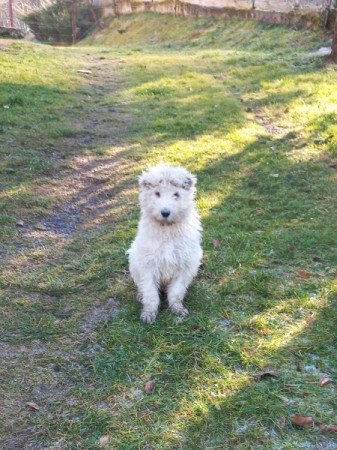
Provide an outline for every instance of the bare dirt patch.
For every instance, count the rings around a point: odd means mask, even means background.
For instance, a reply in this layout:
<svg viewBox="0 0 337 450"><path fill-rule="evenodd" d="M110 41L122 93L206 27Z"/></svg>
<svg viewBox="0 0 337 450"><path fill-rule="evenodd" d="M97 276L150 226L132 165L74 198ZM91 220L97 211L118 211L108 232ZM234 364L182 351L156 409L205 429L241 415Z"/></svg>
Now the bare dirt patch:
<svg viewBox="0 0 337 450"><path fill-rule="evenodd" d="M256 120L259 124L263 126L267 132L268 133L275 136L275 135L279 135L285 132L287 130L277 125L276 125L267 117L260 111L257 111L255 117L256 115Z"/></svg>
<svg viewBox="0 0 337 450"><path fill-rule="evenodd" d="M120 75L118 71L125 61L96 57L89 55L86 59L88 68L92 74L84 75L92 92L87 101L90 105L90 110L86 117L81 119L78 125L80 131L73 137L64 139L64 153L85 153L96 148L113 149L112 156L92 156L85 155L75 156L67 163L61 159L57 158L55 171L57 175L45 186L41 186L37 192L42 194L47 188L51 197L64 199L57 202L51 213L40 222L46 229L41 231L45 231L60 235L68 236L80 230L82 224L94 219L108 210L110 206L110 199L114 196L113 189L120 174L119 156L125 149L125 132L130 122L131 118L125 109L117 106L112 109L109 104L98 100L120 89ZM68 169L67 164L73 166Z"/></svg>
<svg viewBox="0 0 337 450"><path fill-rule="evenodd" d="M100 323L105 323L110 319L116 317L120 311L120 304L118 300L114 298L110 298L106 303L102 304L93 305L87 312L84 318L82 327L82 331L88 334L92 333Z"/></svg>
<svg viewBox="0 0 337 450"><path fill-rule="evenodd" d="M55 206L50 214L41 221L46 230L61 235L67 236L81 229L81 224L95 218L109 209L109 198L112 198L111 191L113 182L119 174L119 167L118 156L104 157L76 157L73 161L75 168L72 170L67 170L54 182L55 196L63 196L69 199L59 203Z"/></svg>

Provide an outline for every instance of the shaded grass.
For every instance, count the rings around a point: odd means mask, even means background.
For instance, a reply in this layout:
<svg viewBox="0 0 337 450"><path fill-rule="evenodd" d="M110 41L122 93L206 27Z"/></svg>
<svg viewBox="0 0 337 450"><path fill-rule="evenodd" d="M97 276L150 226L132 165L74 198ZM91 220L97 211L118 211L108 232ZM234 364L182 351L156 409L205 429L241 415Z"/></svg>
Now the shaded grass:
<svg viewBox="0 0 337 450"><path fill-rule="evenodd" d="M322 388L317 383L324 372L335 380L336 310L336 194L335 175L336 71L319 60L307 58L307 50L323 42L324 35L251 22L198 20L147 15L125 17L112 21L110 28L85 42L88 47L65 50L31 46L9 49L9 54L17 63L8 82L15 86L26 57L33 68L43 56L52 76L46 94L52 111L62 111L54 126L44 125L45 133L37 132L38 138L48 148L50 141L69 169L59 178L47 178L42 166L25 167L30 154L22 153L22 146L15 143L11 154L23 167L15 174L4 171L5 188L4 241L15 232L12 209L27 217L42 218L48 208L82 194L50 194L46 188L61 185L71 177L77 151L95 159L119 157L119 170L105 186L109 212L61 241L44 239L41 248L33 248L41 236L20 244L20 236L16 236L20 252L10 251L0 280L2 340L13 345L45 343L51 347L30 363L44 373L47 388L56 382L71 385L71 399L40 400L33 390L34 375L23 375L24 367L19 365L19 380L27 380L26 399L40 401L45 412L30 419L40 434L33 438L34 445L71 448L99 448L99 437L109 436L108 448L132 449L141 448L171 449L212 448L336 448L337 440L314 429L294 429L290 424L291 414L311 415L325 423L337 423L335 381ZM185 299L192 316L177 325L164 304L155 325L145 326L138 322L139 306L134 302L135 290L127 275L125 252L135 233L137 223L136 176L147 165L163 160L185 165L198 175L198 204L204 224L204 265ZM101 122L111 124L111 136L119 131L118 145L101 140L102 129L91 131L98 142L84 149L71 142L62 147L72 115L71 107L90 95L87 106L78 109L74 129L80 128L95 108ZM78 81L68 63L87 64L90 57L113 59L116 55L124 61L117 78L103 92ZM103 303L112 297L120 300L120 314L97 325L96 335L83 328L86 313L92 304ZM253 373L270 365L280 372L279 378L256 382ZM39 102L31 122L43 123L45 103ZM29 129L15 127L17 133L33 147ZM55 167L53 158L35 148L37 158ZM29 101L11 105L27 117ZM143 389L147 380L155 380L155 391L148 396ZM43 176L44 194L41 200L34 189ZM69 58L65 67L52 64L51 60ZM125 122L123 110L132 118ZM19 395L16 383L11 389Z"/></svg>

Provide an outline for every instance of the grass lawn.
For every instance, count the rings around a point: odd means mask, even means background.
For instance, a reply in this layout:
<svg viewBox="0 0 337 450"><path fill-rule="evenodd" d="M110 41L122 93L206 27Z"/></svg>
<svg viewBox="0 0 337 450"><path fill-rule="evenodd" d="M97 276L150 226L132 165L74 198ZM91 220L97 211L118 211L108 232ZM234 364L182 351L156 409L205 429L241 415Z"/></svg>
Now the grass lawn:
<svg viewBox="0 0 337 450"><path fill-rule="evenodd" d="M246 21L194 20L149 14L124 16L76 47L59 48L20 42L0 45L0 398L0 447L6 449L263 449L337 449L337 434L320 429L320 424L337 424L337 309L336 294L337 186L337 68L307 54L325 43L328 37L320 33ZM198 207L202 216L204 263L185 300L191 316L178 324L164 304L154 325L140 324L135 288L128 276L125 252L135 234L138 220L137 177L143 168L161 161L184 165L198 176ZM315 425L296 428L290 420L296 414L313 417ZM276 370L278 376L255 376L265 370ZM148 380L154 381L154 389L146 389Z"/></svg>

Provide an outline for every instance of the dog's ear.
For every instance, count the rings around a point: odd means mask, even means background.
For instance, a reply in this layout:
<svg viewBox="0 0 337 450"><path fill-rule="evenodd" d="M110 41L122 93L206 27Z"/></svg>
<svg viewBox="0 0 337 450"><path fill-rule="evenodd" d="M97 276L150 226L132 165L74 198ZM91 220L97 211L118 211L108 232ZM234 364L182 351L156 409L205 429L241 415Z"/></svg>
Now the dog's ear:
<svg viewBox="0 0 337 450"><path fill-rule="evenodd" d="M182 185L182 188L186 190L189 190L196 185L197 180L195 176L191 174L189 174L185 179Z"/></svg>
<svg viewBox="0 0 337 450"><path fill-rule="evenodd" d="M155 186L153 186L153 185L148 178L147 174L145 171L139 178L139 184L140 188L146 189L148 190Z"/></svg>

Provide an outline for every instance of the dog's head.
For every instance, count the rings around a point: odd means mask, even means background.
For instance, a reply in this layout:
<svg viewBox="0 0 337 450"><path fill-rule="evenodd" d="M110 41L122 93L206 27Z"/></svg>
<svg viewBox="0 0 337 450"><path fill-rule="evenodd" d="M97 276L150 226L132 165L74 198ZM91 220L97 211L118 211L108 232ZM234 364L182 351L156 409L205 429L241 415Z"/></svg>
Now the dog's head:
<svg viewBox="0 0 337 450"><path fill-rule="evenodd" d="M193 202L195 194L196 177L190 173L184 168L160 164L145 171L139 178L140 190L140 201L142 212L152 219L163 224L172 224L180 222L186 218L193 208Z"/></svg>

